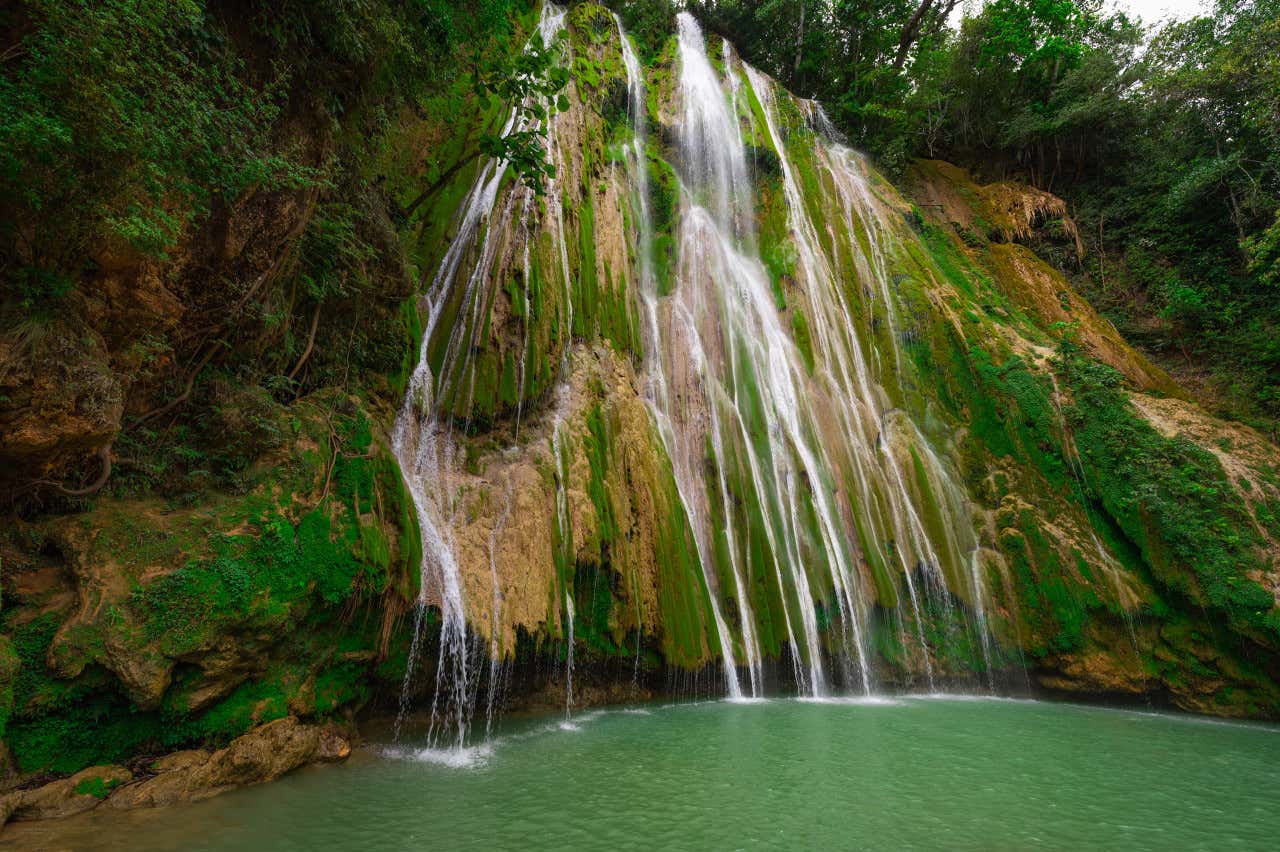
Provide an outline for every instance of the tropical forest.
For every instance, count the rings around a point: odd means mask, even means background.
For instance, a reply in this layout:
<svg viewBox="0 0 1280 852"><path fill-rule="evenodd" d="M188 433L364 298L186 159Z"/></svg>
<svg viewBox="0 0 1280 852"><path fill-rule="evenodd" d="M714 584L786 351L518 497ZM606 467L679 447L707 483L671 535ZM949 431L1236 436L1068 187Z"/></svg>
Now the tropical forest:
<svg viewBox="0 0 1280 852"><path fill-rule="evenodd" d="M1280 0L14 0L0 5L0 848L124 850L689 849L1271 849L1280 828L1280 425Z"/></svg>

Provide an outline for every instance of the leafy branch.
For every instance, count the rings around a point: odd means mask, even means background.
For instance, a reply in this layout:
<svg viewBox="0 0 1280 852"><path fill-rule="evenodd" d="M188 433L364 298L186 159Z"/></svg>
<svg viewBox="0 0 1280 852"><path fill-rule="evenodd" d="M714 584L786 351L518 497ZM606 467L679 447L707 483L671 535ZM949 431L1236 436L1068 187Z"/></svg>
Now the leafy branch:
<svg viewBox="0 0 1280 852"><path fill-rule="evenodd" d="M540 195L544 190L544 178L554 177L554 166L547 161L543 141L548 121L556 114L570 109L570 102L564 91L569 79L568 70L558 64L559 50L557 45L544 45L540 34L535 33L525 51L515 56L499 56L490 60L475 77L473 89L477 109L488 109L495 98L512 112L505 132L484 135L462 156L427 185L402 211L405 220L413 215L421 205L450 182L459 171L483 155L507 165L531 191Z"/></svg>

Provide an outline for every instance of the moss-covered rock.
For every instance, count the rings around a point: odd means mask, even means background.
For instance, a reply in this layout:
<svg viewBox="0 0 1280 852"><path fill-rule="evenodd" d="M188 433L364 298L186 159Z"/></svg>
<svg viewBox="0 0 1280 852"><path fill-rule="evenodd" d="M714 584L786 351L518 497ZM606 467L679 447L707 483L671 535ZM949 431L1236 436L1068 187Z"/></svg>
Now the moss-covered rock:
<svg viewBox="0 0 1280 852"><path fill-rule="evenodd" d="M6 565L5 641L20 666L7 682L13 708L7 734L14 761L23 772L70 772L92 762L123 760L142 748L170 748L189 743L224 742L252 726L292 712L323 719L367 700L374 666L390 653L383 625L388 599L411 597L416 589L417 533L397 469L386 449L374 440L367 414L356 400L313 399L297 403L288 414L289 446L260 462L255 485L247 494L209 494L197 508L175 508L147 499L101 500L91 512L48 521L9 538Z"/></svg>

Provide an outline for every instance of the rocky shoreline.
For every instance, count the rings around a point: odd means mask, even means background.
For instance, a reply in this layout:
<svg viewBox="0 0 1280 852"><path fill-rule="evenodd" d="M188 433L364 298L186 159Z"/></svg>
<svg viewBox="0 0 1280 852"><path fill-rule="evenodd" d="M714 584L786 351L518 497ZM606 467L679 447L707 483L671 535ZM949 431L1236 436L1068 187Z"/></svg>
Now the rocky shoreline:
<svg viewBox="0 0 1280 852"><path fill-rule="evenodd" d="M70 776L38 786L15 790L0 797L0 826L11 821L60 819L100 808L123 810L144 807L160 807L203 800L245 786L270 781L310 763L343 761L351 752L350 733L332 725L308 725L291 716L260 725L234 740L226 747L218 750L192 749L175 752L134 768L118 765L93 766Z"/></svg>

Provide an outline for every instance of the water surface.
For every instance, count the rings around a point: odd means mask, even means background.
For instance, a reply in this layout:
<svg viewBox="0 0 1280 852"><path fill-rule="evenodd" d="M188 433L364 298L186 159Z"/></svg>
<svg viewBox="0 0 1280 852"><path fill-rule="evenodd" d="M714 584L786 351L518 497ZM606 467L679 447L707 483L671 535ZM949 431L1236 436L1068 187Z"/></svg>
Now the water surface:
<svg viewBox="0 0 1280 852"><path fill-rule="evenodd" d="M923 697L819 702L783 699L741 704L717 702L583 712L570 726L557 719L515 723L490 746L459 754L406 748L362 750L344 765L309 768L280 780L191 806L120 814L97 813L61 823L26 824L7 830L0 843L26 848L250 850L737 849L1273 849L1280 822L1274 796L1280 773L1280 728L1189 717L1017 700Z"/></svg>

